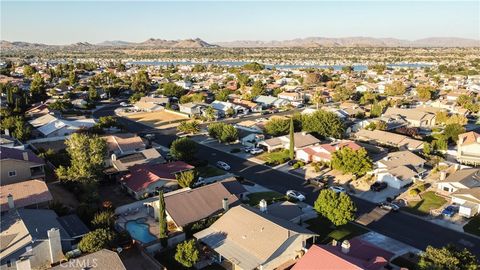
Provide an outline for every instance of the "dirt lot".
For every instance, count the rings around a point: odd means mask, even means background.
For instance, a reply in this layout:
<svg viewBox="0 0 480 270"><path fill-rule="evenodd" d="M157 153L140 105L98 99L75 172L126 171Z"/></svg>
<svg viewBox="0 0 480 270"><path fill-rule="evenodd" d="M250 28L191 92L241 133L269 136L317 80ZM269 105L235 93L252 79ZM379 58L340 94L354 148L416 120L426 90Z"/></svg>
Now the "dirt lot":
<svg viewBox="0 0 480 270"><path fill-rule="evenodd" d="M188 117L183 115L174 113L164 110L165 111L150 112L140 113L136 113L125 115L128 118L156 128L170 124L173 122L178 122L179 120L188 119Z"/></svg>
<svg viewBox="0 0 480 270"><path fill-rule="evenodd" d="M127 204L134 202L135 200L124 191L122 190L120 185L115 183L111 184L100 185L99 188L99 194L102 201L111 201L113 205L114 208Z"/></svg>

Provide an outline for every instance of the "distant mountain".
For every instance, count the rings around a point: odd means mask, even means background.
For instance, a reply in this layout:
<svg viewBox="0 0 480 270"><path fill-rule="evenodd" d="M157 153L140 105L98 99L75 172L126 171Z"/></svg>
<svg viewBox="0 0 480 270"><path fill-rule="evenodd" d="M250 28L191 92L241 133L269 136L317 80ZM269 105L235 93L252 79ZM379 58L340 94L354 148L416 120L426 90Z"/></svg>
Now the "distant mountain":
<svg viewBox="0 0 480 270"><path fill-rule="evenodd" d="M104 41L100 43L98 43L95 45L102 46L125 46L130 45L135 43L119 40L114 40L112 41Z"/></svg>
<svg viewBox="0 0 480 270"><path fill-rule="evenodd" d="M117 41L105 41L96 45L101 46L122 46L147 47L170 48L202 48L219 47L216 45L210 44L198 38L194 39L176 40L168 40L151 38L147 40L139 43L116 40Z"/></svg>
<svg viewBox="0 0 480 270"><path fill-rule="evenodd" d="M480 47L480 41L478 40L458 38L429 38L412 41L392 38L351 37L339 38L312 37L307 38L277 41L259 41L243 40L228 42L217 42L216 44L222 47L304 47L308 48L323 47Z"/></svg>
<svg viewBox="0 0 480 270"><path fill-rule="evenodd" d="M354 37L336 38L314 37L303 38L288 40L273 41L243 40L228 42L209 43L199 38L179 40L168 40L151 38L145 41L137 43L119 40L109 41L105 41L97 44L93 44L86 42L78 42L74 44L60 46L58 45L49 45L36 43L0 41L0 47L3 49L28 49L52 47L52 48L59 47L63 48L68 47L85 49L94 48L99 48L107 46L114 47L125 47L172 48L204 48L227 47L242 47L246 48L263 47L269 48L278 47L302 47L307 48L330 47L480 47L480 40L469 39L449 37L435 37L416 40L413 41L391 38Z"/></svg>

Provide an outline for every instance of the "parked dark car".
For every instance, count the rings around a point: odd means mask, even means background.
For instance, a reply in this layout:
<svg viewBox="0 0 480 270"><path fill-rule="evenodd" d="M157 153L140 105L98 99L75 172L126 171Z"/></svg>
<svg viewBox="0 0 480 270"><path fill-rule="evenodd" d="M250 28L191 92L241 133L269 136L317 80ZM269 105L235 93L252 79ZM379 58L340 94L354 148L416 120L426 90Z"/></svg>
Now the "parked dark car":
<svg viewBox="0 0 480 270"><path fill-rule="evenodd" d="M387 183L383 182L376 182L370 186L370 190L375 192L379 192L387 188Z"/></svg>
<svg viewBox="0 0 480 270"><path fill-rule="evenodd" d="M328 183L328 179L322 176L318 176L316 177L307 179L307 181L308 183L319 187L320 188L325 188Z"/></svg>
<svg viewBox="0 0 480 270"><path fill-rule="evenodd" d="M450 205L448 206L442 211L442 215L446 217L451 217L455 215L459 210L458 206Z"/></svg>
<svg viewBox="0 0 480 270"><path fill-rule="evenodd" d="M298 162L298 161L294 159L287 162L289 163L286 163L290 166L292 166Z"/></svg>

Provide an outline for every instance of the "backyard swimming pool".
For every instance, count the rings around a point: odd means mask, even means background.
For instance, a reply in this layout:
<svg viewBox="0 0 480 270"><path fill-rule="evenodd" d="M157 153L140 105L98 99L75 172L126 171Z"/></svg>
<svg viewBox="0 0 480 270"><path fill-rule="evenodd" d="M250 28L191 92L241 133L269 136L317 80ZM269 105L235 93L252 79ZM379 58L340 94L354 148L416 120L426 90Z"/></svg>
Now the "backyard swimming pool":
<svg viewBox="0 0 480 270"><path fill-rule="evenodd" d="M126 229L130 234L132 238L143 243L143 244L148 243L157 239L157 237L156 237L150 233L149 229L149 225L145 223L146 219L144 218L140 218L140 219L129 221L126 224Z"/></svg>

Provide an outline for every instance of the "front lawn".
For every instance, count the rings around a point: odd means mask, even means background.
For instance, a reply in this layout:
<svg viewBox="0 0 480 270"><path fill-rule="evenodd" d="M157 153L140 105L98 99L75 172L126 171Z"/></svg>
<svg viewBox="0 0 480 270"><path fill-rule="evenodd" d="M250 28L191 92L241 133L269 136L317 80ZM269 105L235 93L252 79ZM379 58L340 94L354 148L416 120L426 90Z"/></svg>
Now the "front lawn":
<svg viewBox="0 0 480 270"><path fill-rule="evenodd" d="M436 193L432 191L427 191L419 196L423 199L419 201L410 201L408 202L408 206L403 209L411 213L422 216L430 215L429 214L431 210L440 208L442 206L448 202L442 197L437 195Z"/></svg>
<svg viewBox="0 0 480 270"><path fill-rule="evenodd" d="M319 243L324 244L330 243L332 239L339 241L347 240L366 233L369 231L365 228L350 222L346 224L335 228L329 220L320 216L316 218L305 222L309 225L307 228L308 229L318 234L319 234Z"/></svg>
<svg viewBox="0 0 480 270"><path fill-rule="evenodd" d="M252 193L248 195L248 200L249 198L248 204L251 206L257 206L262 199L265 199L269 204L276 201L281 201L286 200L286 196L277 192L271 191L267 191L269 192L262 192Z"/></svg>
<svg viewBox="0 0 480 270"><path fill-rule="evenodd" d="M463 228L465 232L470 233L475 235L480 236L480 215L476 215L478 216L473 217Z"/></svg>
<svg viewBox="0 0 480 270"><path fill-rule="evenodd" d="M206 166L198 167L195 169L197 172L199 177L207 178L226 174L226 172L215 167L208 165Z"/></svg>
<svg viewBox="0 0 480 270"><path fill-rule="evenodd" d="M269 152L265 152L255 157L266 162L265 164L267 165L274 166L282 164L286 162L290 159L289 154L289 150L286 149L277 151Z"/></svg>

